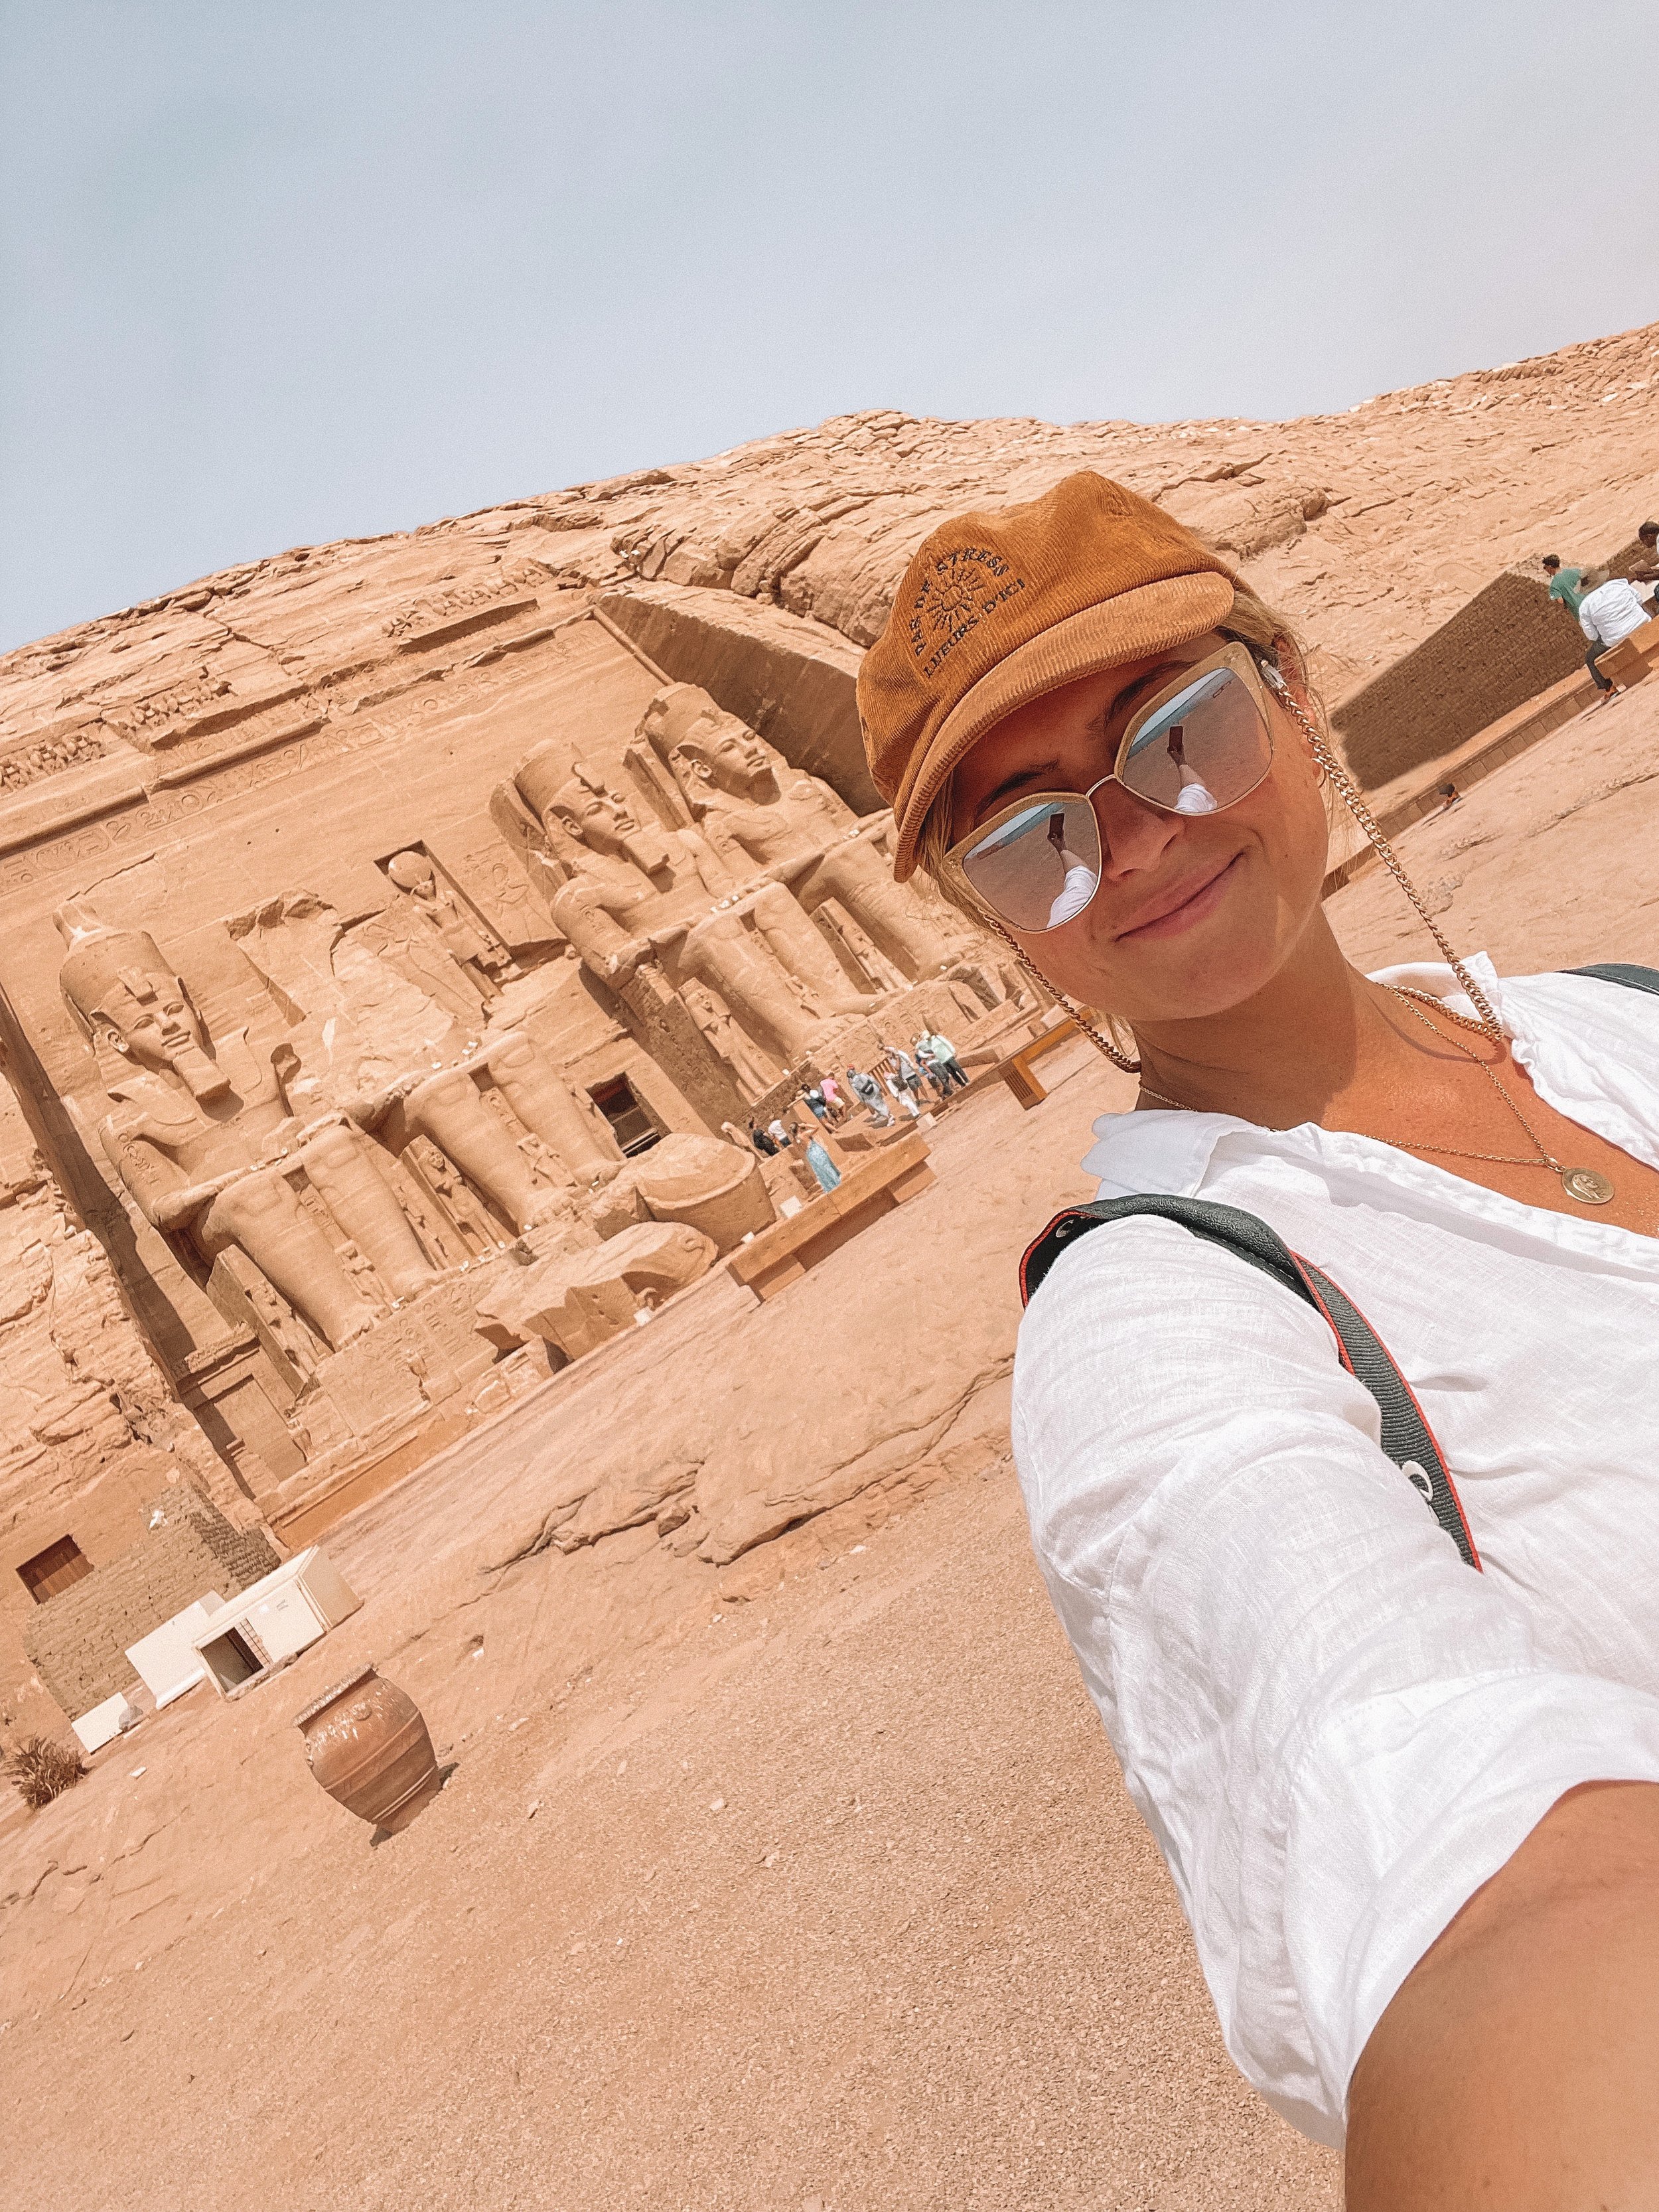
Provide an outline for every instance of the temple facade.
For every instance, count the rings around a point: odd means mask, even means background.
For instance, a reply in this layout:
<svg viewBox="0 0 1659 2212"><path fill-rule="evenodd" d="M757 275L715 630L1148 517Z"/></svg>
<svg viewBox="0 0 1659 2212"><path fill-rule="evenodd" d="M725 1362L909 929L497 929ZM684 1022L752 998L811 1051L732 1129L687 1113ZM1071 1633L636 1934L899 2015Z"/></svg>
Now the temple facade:
<svg viewBox="0 0 1659 2212"><path fill-rule="evenodd" d="M765 739L705 689L670 680L609 623L547 621L532 598L480 653L467 623L381 629L395 685L332 669L302 684L118 698L71 744L33 748L47 772L0 796L0 1033L10 1086L0 1250L11 1390L0 1515L0 1725L47 1696L27 1656L31 1612L140 1543L159 1488L185 1480L230 1523L293 1544L608 1334L772 1220L781 1189L742 1132L819 1074L870 1064L931 1026L967 1046L1006 1027L1022 1003L1018 977L930 890L892 883L889 817L792 760L787 725Z"/></svg>

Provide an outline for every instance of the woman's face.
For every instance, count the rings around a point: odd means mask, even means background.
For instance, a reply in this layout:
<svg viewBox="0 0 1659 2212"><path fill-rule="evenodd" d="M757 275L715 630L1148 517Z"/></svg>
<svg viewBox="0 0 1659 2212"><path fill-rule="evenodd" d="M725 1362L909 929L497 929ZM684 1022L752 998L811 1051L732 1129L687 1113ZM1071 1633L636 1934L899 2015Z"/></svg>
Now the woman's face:
<svg viewBox="0 0 1659 2212"><path fill-rule="evenodd" d="M1305 737L1292 717L1267 695L1274 757L1268 776L1242 801L1212 814L1163 813L1110 781L1095 794L1104 862L1093 901L1074 919L1040 935L1010 933L1046 978L1079 1001L1138 1024L1214 1015L1255 995L1286 960L1319 905L1327 855L1328 826L1322 791ZM951 837L955 842L1024 791L1086 790L1112 767L1119 738L1135 709L1187 667L1218 651L1227 641L1214 632L1183 646L1074 683L1010 715L976 744L955 772Z"/></svg>

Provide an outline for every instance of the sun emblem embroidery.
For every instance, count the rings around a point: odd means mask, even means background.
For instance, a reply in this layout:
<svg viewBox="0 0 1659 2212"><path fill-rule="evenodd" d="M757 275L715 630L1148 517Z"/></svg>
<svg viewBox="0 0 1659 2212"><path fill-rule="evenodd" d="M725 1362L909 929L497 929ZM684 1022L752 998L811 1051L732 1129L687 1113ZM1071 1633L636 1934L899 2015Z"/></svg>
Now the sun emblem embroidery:
<svg viewBox="0 0 1659 2212"><path fill-rule="evenodd" d="M935 638L943 636L958 626L973 611L976 587L981 580L977 572L977 565L963 562L959 556L951 556L947 573L939 578L927 607L927 618Z"/></svg>
<svg viewBox="0 0 1659 2212"><path fill-rule="evenodd" d="M931 677L987 614L1026 587L1024 579L1012 574L1006 559L988 549L968 546L939 556L921 580L906 622L910 650L924 677Z"/></svg>

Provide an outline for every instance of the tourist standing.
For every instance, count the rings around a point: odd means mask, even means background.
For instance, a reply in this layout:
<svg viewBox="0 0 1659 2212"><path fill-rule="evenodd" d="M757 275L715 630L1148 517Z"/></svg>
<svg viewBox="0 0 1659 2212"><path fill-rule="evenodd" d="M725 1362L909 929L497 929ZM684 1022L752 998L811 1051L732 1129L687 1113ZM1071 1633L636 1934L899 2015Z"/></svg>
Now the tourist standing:
<svg viewBox="0 0 1659 2212"><path fill-rule="evenodd" d="M910 1119L918 1118L919 1109L908 1087L902 1083L896 1073L888 1069L881 1072L881 1080L890 1097Z"/></svg>
<svg viewBox="0 0 1659 2212"><path fill-rule="evenodd" d="M778 1149L768 1132L762 1129L757 1125L750 1125L750 1138L757 1152L764 1157L775 1157Z"/></svg>
<svg viewBox="0 0 1659 2212"><path fill-rule="evenodd" d="M875 1118L878 1127L888 1127L893 1126L891 1113L878 1085L872 1075L850 1068L846 1071L847 1081L854 1093Z"/></svg>
<svg viewBox="0 0 1659 2212"><path fill-rule="evenodd" d="M781 1117L775 1117L769 1125L769 1131L779 1152L787 1152L793 1142L796 1133L793 1121L787 1121Z"/></svg>
<svg viewBox="0 0 1659 2212"><path fill-rule="evenodd" d="M912 1058L901 1047L889 1047L888 1056L898 1080L910 1097L915 1109L918 1111L922 1091L922 1077Z"/></svg>
<svg viewBox="0 0 1659 2212"><path fill-rule="evenodd" d="M818 1136L815 1133L809 1138L805 1148L806 1161L823 1193L827 1194L836 1189L842 1179L841 1172Z"/></svg>
<svg viewBox="0 0 1659 2212"><path fill-rule="evenodd" d="M1576 621L1584 593L1583 587L1583 569L1575 566L1564 567L1558 556L1543 556L1541 564L1549 579L1548 599L1563 605ZM1603 702L1613 694L1613 684L1596 666L1597 656L1602 648L1599 641L1591 641L1584 656L1586 665L1598 690L1604 695Z"/></svg>
<svg viewBox="0 0 1659 2212"><path fill-rule="evenodd" d="M932 1066L938 1071L944 1085L943 1095L948 1097L953 1084L964 1089L968 1086L969 1079L950 1041L937 1032L925 1032L919 1046L927 1054Z"/></svg>
<svg viewBox="0 0 1659 2212"><path fill-rule="evenodd" d="M949 1097L951 1087L942 1070L936 1066L928 1047L928 1032L924 1030L915 1042L915 1060L934 1097L941 1102Z"/></svg>

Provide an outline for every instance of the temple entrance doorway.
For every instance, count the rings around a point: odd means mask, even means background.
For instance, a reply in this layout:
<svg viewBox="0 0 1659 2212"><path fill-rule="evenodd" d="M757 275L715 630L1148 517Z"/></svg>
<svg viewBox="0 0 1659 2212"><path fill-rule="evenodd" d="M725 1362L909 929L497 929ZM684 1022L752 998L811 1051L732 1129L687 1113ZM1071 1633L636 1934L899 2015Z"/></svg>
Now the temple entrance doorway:
<svg viewBox="0 0 1659 2212"><path fill-rule="evenodd" d="M647 1107L641 1103L626 1075L621 1075L590 1088L588 1094L606 1120L624 1157L636 1157L659 1141L664 1133Z"/></svg>

